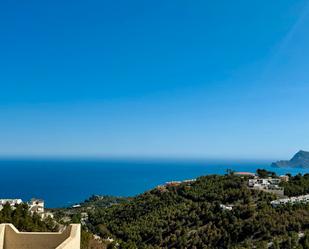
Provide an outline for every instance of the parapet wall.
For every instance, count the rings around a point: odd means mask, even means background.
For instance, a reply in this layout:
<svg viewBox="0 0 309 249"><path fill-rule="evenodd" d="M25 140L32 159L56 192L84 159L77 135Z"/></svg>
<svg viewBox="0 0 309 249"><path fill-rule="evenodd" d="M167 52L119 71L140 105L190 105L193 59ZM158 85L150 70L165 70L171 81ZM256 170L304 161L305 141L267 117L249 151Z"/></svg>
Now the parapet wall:
<svg viewBox="0 0 309 249"><path fill-rule="evenodd" d="M30 232L20 232L11 224L0 224L0 249L80 249L80 224L73 224L69 226L61 233Z"/></svg>

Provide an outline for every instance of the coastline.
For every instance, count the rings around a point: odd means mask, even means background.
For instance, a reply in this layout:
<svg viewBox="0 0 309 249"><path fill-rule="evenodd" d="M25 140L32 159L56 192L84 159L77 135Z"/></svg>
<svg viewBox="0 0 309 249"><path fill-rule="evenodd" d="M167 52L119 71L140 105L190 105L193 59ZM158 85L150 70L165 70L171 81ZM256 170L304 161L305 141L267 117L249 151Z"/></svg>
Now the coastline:
<svg viewBox="0 0 309 249"><path fill-rule="evenodd" d="M103 160L89 160L85 161L77 160L51 160L0 160L0 166L4 179L0 183L0 195L3 199L7 197L14 198L21 198L26 200L33 197L45 199L47 208L52 208L70 206L83 201L93 195L107 195L128 197L140 194L166 182L193 179L202 175L219 174L225 174L227 169L231 169L235 171L255 172L259 168L264 168L275 172L279 175L287 173L295 174L299 173L308 173L309 169L289 168L279 168L271 167L271 162L267 161L217 161L213 160L207 161L202 161L198 160L192 161L161 161L145 160L133 161L115 160L111 161Z"/></svg>

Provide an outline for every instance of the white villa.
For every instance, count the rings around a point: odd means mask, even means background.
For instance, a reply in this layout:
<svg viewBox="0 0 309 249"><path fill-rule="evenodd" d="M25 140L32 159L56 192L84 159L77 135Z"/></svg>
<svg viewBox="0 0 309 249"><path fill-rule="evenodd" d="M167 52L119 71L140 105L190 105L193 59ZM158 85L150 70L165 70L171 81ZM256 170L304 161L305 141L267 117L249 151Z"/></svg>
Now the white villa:
<svg viewBox="0 0 309 249"><path fill-rule="evenodd" d="M29 207L29 211L33 214L34 213L39 213L37 214L44 213L44 200L40 199L38 199L32 198L28 203Z"/></svg>
<svg viewBox="0 0 309 249"><path fill-rule="evenodd" d="M220 204L220 208L223 210L232 211L233 207L232 205L228 205Z"/></svg>
<svg viewBox="0 0 309 249"><path fill-rule="evenodd" d="M44 204L44 200L40 199L38 199L32 198L28 203L30 213L32 214L36 213L37 214L43 219L47 218L48 217L52 218L54 217L52 213L50 212L46 212L44 208L45 202Z"/></svg>

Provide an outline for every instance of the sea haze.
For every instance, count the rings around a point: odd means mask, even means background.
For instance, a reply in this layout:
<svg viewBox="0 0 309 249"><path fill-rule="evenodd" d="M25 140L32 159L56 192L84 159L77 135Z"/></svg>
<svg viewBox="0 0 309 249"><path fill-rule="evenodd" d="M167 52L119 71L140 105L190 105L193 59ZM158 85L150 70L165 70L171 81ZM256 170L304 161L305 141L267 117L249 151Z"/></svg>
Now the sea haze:
<svg viewBox="0 0 309 249"><path fill-rule="evenodd" d="M186 160L181 161L173 160L29 160L31 159L24 160L2 159L0 162L1 176L0 187L0 198L20 198L26 201L33 197L45 199L47 207L57 207L68 206L80 202L84 200L93 194L103 195L132 196L142 193L156 186L172 180L182 180L194 178L202 175L215 174L224 174L228 168L237 171L248 171L253 172L258 168L265 168L276 172L279 174L290 173L294 174L299 173L308 173L309 169L277 168L270 167L271 161L218 161Z"/></svg>

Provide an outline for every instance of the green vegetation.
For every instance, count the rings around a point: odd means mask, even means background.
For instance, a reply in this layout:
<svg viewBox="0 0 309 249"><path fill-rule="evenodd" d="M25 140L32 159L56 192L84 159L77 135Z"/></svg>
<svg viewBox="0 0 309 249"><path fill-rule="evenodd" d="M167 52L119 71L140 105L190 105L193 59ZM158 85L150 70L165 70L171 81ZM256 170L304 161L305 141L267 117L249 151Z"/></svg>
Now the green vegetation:
<svg viewBox="0 0 309 249"><path fill-rule="evenodd" d="M41 219L38 215L34 214L35 215L30 215L27 204L23 204L17 205L16 206L12 208L9 204L5 204L0 212L0 223L10 223L14 224L15 227L21 231L45 232L48 231L57 231L58 229L57 225L55 224L53 220L49 218L42 221Z"/></svg>
<svg viewBox="0 0 309 249"><path fill-rule="evenodd" d="M101 242L93 238L93 234L89 232L84 229L82 229L81 232L81 249L108 249L107 245L105 243L101 243Z"/></svg>
<svg viewBox="0 0 309 249"><path fill-rule="evenodd" d="M264 169L257 169L256 173L258 176L258 177L262 178L266 178L270 177L275 178L278 176L275 174L275 172L268 171Z"/></svg>
<svg viewBox="0 0 309 249"><path fill-rule="evenodd" d="M22 231L53 231L58 230L56 224L65 224L73 222L82 222L82 249L94 249L117 248L122 249L137 248L141 249L168 248L220 248L243 249L247 248L294 249L309 249L309 204L301 204L287 205L274 208L269 203L278 196L261 191L250 189L246 186L249 177L236 176L231 170L225 176L213 175L200 177L194 182L183 183L173 186L159 187L133 198L126 198L106 196L92 196L78 208L54 209L55 220L42 220L36 215L30 215L26 204L16 205L13 209L7 204L0 212L0 223L7 222L12 223ZM309 174L299 175L293 176L289 175L290 181L279 183L285 190L285 194L289 196L295 196L309 193ZM261 177L275 177L275 173L259 169L256 173ZM94 239L93 234L98 234L102 239L113 238L115 242L102 241ZM229 211L226 207L233 208Z"/></svg>
<svg viewBox="0 0 309 249"><path fill-rule="evenodd" d="M109 207L109 206L121 203L125 203L128 202L129 198L123 197L119 197L104 195L103 196L97 195L93 195L88 199L86 200L82 203L81 204L82 207L87 207L91 206L98 207Z"/></svg>
<svg viewBox="0 0 309 249"><path fill-rule="evenodd" d="M127 202L105 208L97 208L89 215L89 228L103 238L112 237L118 240L121 248L240 248L265 248L309 248L309 238L307 230L309 229L309 205L298 205L273 208L269 202L277 197L265 192L248 189L246 185L247 178L229 174L224 176L212 175L198 178L196 182L189 184L183 183L178 186L155 189L138 196ZM219 204L234 206L231 211L222 209Z"/></svg>
<svg viewBox="0 0 309 249"><path fill-rule="evenodd" d="M309 193L309 174L303 174L305 175L298 174L294 176L289 175L289 182L282 182L281 185L284 189L285 195L289 196L293 196L304 195Z"/></svg>

